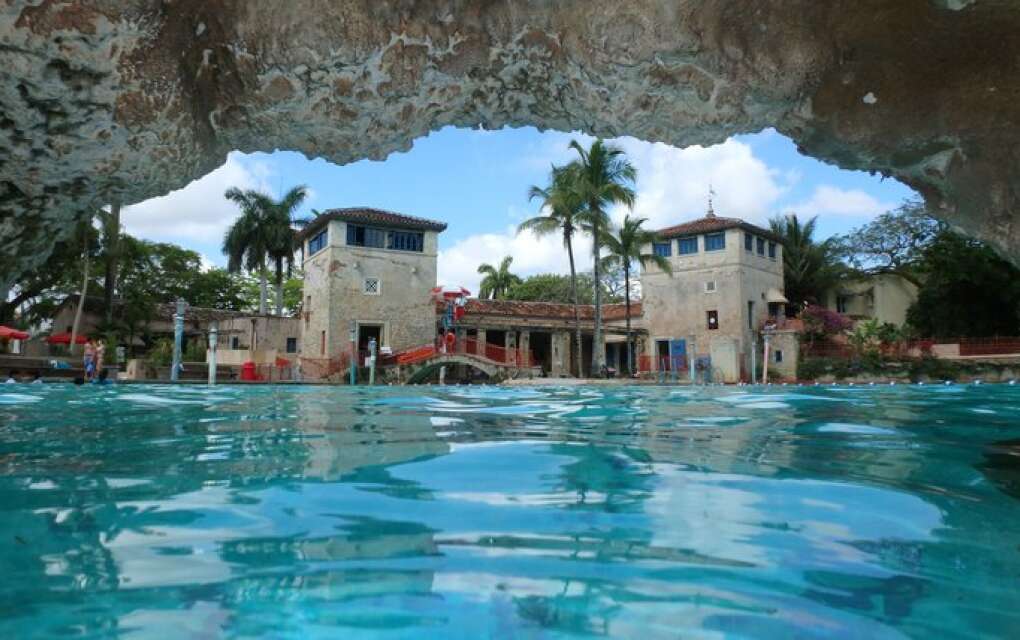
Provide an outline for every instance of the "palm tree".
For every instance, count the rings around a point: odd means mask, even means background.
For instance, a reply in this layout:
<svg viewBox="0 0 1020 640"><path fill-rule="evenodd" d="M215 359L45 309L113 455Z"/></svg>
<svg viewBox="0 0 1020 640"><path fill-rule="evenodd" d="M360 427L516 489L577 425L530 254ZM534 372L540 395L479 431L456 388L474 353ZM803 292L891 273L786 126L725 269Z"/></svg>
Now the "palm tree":
<svg viewBox="0 0 1020 640"><path fill-rule="evenodd" d="M600 272L600 252L609 224L606 208L612 204L623 204L631 208L636 197L632 185L636 179L636 169L626 158L623 150L597 139L587 151L575 140L569 144L578 154L579 158L572 163L576 168L576 180L574 189L585 206L581 216L582 227L593 237L593 272L595 283L594 328L592 358L592 370L594 375L601 376L605 368L605 351L603 346L601 301L602 287Z"/></svg>
<svg viewBox="0 0 1020 640"><path fill-rule="evenodd" d="M792 213L787 215L774 217L770 222L771 231L783 241L784 285L785 295L791 302L787 309L788 315L795 313L807 302L821 302L824 297L843 277L848 269L838 260L838 248L833 238L818 243L814 238L816 228L817 216L802 224L797 215Z"/></svg>
<svg viewBox="0 0 1020 640"><path fill-rule="evenodd" d="M293 263L295 236L292 224L293 211L303 202L307 195L306 187L299 186L290 190L279 200L255 190L242 191L236 188L229 189L224 196L240 206L242 214L226 234L223 245L223 253L228 256L228 270L234 273L243 269L259 273L260 281L259 314L267 315L268 281L266 263L270 259L275 262L275 304L277 316L282 314L282 297L285 268Z"/></svg>
<svg viewBox="0 0 1020 640"><path fill-rule="evenodd" d="M654 264L672 277L670 262L665 257L652 253L642 253L643 247L651 247L658 238L655 232L642 228L647 218L632 218L628 213L615 236L611 233L605 235L605 243L608 253L605 261L607 265L620 264L624 272L625 309L627 345L627 372L632 375L634 371L634 341L631 329L631 267L636 261L643 269L649 264Z"/></svg>
<svg viewBox="0 0 1020 640"><path fill-rule="evenodd" d="M554 166L551 171L550 184L545 190L533 185L529 190L529 199L541 198L543 205L542 209L548 211L547 215L541 215L525 221L519 225L518 232L531 231L538 237L562 231L564 245L568 253L570 269L570 283L574 317L575 357L576 374L580 378L583 374L582 338L581 333L577 287L577 276L572 245L574 233L578 231L579 217L584 207L574 188L576 181L576 166L562 167L558 168Z"/></svg>
<svg viewBox="0 0 1020 640"><path fill-rule="evenodd" d="M93 215L89 214L79 221L73 232L73 236L76 242L80 241L82 248L83 263L82 268L82 284L75 314L73 321L69 346L69 353L75 356L81 320L88 292L88 287L90 275L90 270L92 243L94 232L92 225Z"/></svg>
<svg viewBox="0 0 1020 640"><path fill-rule="evenodd" d="M283 302L284 273L289 279L294 261L294 250L297 243L296 237L294 212L307 197L307 190L305 186L297 186L288 191L283 197L276 201L272 201L272 238L269 256L275 263L275 311L277 316L282 315Z"/></svg>
<svg viewBox="0 0 1020 640"><path fill-rule="evenodd" d="M120 224L121 205L119 201L113 203L109 213L100 210L99 215L102 222L104 237L103 241L106 249L104 284L104 315L106 325L112 325L114 316L113 312L114 294L116 288L119 262Z"/></svg>
<svg viewBox="0 0 1020 640"><path fill-rule="evenodd" d="M497 268L485 262L478 267L478 273L485 276L480 285L479 297L483 299L496 299L505 298L511 286L521 283L521 279L508 270L513 260L513 256L505 256Z"/></svg>
<svg viewBox="0 0 1020 640"><path fill-rule="evenodd" d="M267 315L268 285L266 267L267 258L275 246L272 213L272 198L255 190L242 191L236 188L231 188L225 193L225 197L237 203L241 209L241 215L228 230L223 241L222 251L228 258L228 271L236 273L243 269L258 273L260 278L259 315Z"/></svg>

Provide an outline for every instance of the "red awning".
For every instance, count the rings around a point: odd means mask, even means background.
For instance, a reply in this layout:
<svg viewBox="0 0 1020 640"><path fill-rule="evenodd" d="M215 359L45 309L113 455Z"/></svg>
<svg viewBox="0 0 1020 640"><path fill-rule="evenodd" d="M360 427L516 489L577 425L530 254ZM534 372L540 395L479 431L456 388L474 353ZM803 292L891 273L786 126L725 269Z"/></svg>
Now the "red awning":
<svg viewBox="0 0 1020 640"><path fill-rule="evenodd" d="M5 339L26 340L31 336L27 333L7 326L0 325L0 339Z"/></svg>
<svg viewBox="0 0 1020 640"><path fill-rule="evenodd" d="M45 340L51 344L59 344L70 345L71 341L71 333L58 333L50 336ZM88 337L83 335L77 335L76 338L75 343L81 345L88 343Z"/></svg>

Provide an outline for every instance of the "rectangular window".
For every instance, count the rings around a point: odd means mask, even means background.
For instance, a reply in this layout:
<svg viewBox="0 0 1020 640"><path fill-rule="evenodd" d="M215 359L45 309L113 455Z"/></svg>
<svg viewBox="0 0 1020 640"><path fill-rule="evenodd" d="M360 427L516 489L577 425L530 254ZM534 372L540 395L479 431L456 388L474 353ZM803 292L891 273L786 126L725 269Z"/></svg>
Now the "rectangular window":
<svg viewBox="0 0 1020 640"><path fill-rule="evenodd" d="M718 312L715 310L708 310L707 313L707 326L708 330L718 330Z"/></svg>
<svg viewBox="0 0 1020 640"><path fill-rule="evenodd" d="M326 348L326 330L321 331L320 344L320 354L324 355Z"/></svg>
<svg viewBox="0 0 1020 640"><path fill-rule="evenodd" d="M390 231L388 236L387 249L416 252L423 252L423 233L410 231Z"/></svg>
<svg viewBox="0 0 1020 640"><path fill-rule="evenodd" d="M328 240L328 229L324 229L313 237L308 241L308 255L311 256L318 252L327 246Z"/></svg>
<svg viewBox="0 0 1020 640"><path fill-rule="evenodd" d="M380 248L386 248L386 231L378 228L347 224L347 244L353 246L358 246Z"/></svg>
<svg viewBox="0 0 1020 640"><path fill-rule="evenodd" d="M238 350L240 349L239 338L238 336L232 336L231 339L231 349L234 350Z"/></svg>
<svg viewBox="0 0 1020 640"><path fill-rule="evenodd" d="M777 246L776 242L769 242L768 247L768 255L770 259L775 260L777 255Z"/></svg>
<svg viewBox="0 0 1020 640"><path fill-rule="evenodd" d="M664 242L662 243L654 243L653 247L654 255L662 257L671 257L672 251L672 244L669 242Z"/></svg>
<svg viewBox="0 0 1020 640"><path fill-rule="evenodd" d="M698 251L698 241L697 237L689 237L685 238L679 238L678 245L679 254L682 255L696 254Z"/></svg>
<svg viewBox="0 0 1020 640"><path fill-rule="evenodd" d="M286 353L297 353L297 337L288 337L286 340Z"/></svg>
<svg viewBox="0 0 1020 640"><path fill-rule="evenodd" d="M305 326L308 327L310 321L311 307L312 306L311 302L312 300L311 296L306 296L305 305L303 311Z"/></svg>
<svg viewBox="0 0 1020 640"><path fill-rule="evenodd" d="M715 281L706 281L704 284L704 293L715 293L717 290L717 286Z"/></svg>
<svg viewBox="0 0 1020 640"><path fill-rule="evenodd" d="M765 240L761 238L757 238L757 254L761 256L765 256Z"/></svg>
<svg viewBox="0 0 1020 640"><path fill-rule="evenodd" d="M838 313L845 314L847 311L847 306L848 300L846 296L836 296L836 310Z"/></svg>
<svg viewBox="0 0 1020 640"><path fill-rule="evenodd" d="M379 295L381 287L380 279L376 278L364 278L363 293L367 295Z"/></svg>
<svg viewBox="0 0 1020 640"><path fill-rule="evenodd" d="M778 363L782 363L783 361L783 351L781 350L775 350L774 352L775 362Z"/></svg>
<svg viewBox="0 0 1020 640"><path fill-rule="evenodd" d="M754 301L747 301L748 329L753 332L754 330Z"/></svg>
<svg viewBox="0 0 1020 640"><path fill-rule="evenodd" d="M725 232L718 233L708 234L704 235L705 249L706 252L724 250L725 248Z"/></svg>
<svg viewBox="0 0 1020 640"><path fill-rule="evenodd" d="M751 233L745 232L744 237L744 247L746 251L751 252L753 249L753 237Z"/></svg>

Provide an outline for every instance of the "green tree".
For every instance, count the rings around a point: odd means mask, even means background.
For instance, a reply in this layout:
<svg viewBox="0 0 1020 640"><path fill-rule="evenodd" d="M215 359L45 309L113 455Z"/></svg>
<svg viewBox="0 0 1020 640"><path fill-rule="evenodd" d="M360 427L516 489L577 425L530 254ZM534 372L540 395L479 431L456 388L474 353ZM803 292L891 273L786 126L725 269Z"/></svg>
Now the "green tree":
<svg viewBox="0 0 1020 640"><path fill-rule="evenodd" d="M289 279L293 268L295 248L301 243L297 242L295 227L301 225L300 219L295 219L294 213L307 197L307 190L305 186L298 186L291 189L278 200L271 200L272 237L269 257L274 261L275 271L275 315L282 315L284 306L284 275Z"/></svg>
<svg viewBox="0 0 1020 640"><path fill-rule="evenodd" d="M572 164L575 168L570 171L574 181L573 189L584 204L584 209L581 214L582 227L593 237L593 274L596 282L601 283L601 261L600 251L610 224L607 209L610 205L619 204L632 208L635 198L634 183L636 179L636 170L626 157L623 150L599 139L594 141L589 149L585 149L575 140L569 145L579 156ZM594 328L592 362L593 375L602 376L605 369L605 352L602 329L602 285L595 288Z"/></svg>
<svg viewBox="0 0 1020 640"><path fill-rule="evenodd" d="M605 245L608 252L606 259L607 264L622 266L624 277L624 289L627 347L627 374L634 374L634 356L635 348L631 325L631 270L636 263L643 269L652 263L672 277L671 265L667 259L654 253L643 253L644 247L650 247L657 239L655 232L642 228L647 218L633 218L628 214L615 234L611 233L605 235Z"/></svg>
<svg viewBox="0 0 1020 640"><path fill-rule="evenodd" d="M521 282L520 278L508 270L513 260L513 256L505 256L497 268L485 262L479 266L477 272L485 276L480 284L479 297L483 299L503 299L511 287Z"/></svg>
<svg viewBox="0 0 1020 640"><path fill-rule="evenodd" d="M927 337L985 337L999 335L1013 336L1020 332L1020 271L981 242L965 238L951 231L944 231L925 249L918 268L922 284L915 302L908 311L908 322L921 335Z"/></svg>
<svg viewBox="0 0 1020 640"><path fill-rule="evenodd" d="M277 248L279 240L278 221L274 214L272 198L255 190L242 191L236 188L231 188L226 192L225 197L235 202L241 208L241 215L228 230L223 241L222 251L228 258L228 271L236 273L244 269L259 276L260 287L258 313L265 316L268 312L267 306L268 290L267 260Z"/></svg>
<svg viewBox="0 0 1020 640"><path fill-rule="evenodd" d="M844 277L847 268L839 261L836 241L831 239L820 242L814 239L817 216L802 224L796 214L774 217L770 222L771 231L783 241L784 290L790 303L787 307L787 315L794 315L809 303L821 303L828 292Z"/></svg>
<svg viewBox="0 0 1020 640"><path fill-rule="evenodd" d="M103 283L104 299L104 316L106 324L112 324L114 316L114 296L116 287L119 255L119 243L121 232L120 216L122 207L118 201L111 205L109 212L101 211L99 215L103 231L104 259L105 270Z"/></svg>
<svg viewBox="0 0 1020 640"><path fill-rule="evenodd" d="M575 291L578 304L591 305L594 301L594 281L590 274L581 273L572 278L570 275L556 274L538 274L524 278L522 282L511 287L507 294L508 299L520 301L546 302L573 305Z"/></svg>
<svg viewBox="0 0 1020 640"><path fill-rule="evenodd" d="M895 274L918 286L922 284L918 270L925 251L947 227L930 216L923 201L912 198L894 210L883 214L867 224L838 239L837 251L850 266L857 271L868 274Z"/></svg>
<svg viewBox="0 0 1020 640"><path fill-rule="evenodd" d="M581 327L579 318L578 279L573 250L573 241L575 234L579 229L580 219L585 206L575 188L578 182L578 165L570 165L562 168L553 167L550 176L550 184L544 188L533 186L528 190L529 200L540 199L545 214L527 220L518 227L518 233L529 230L539 237L555 233L562 234L564 246L568 254L570 270L570 301L573 305L576 373L580 378L583 372Z"/></svg>

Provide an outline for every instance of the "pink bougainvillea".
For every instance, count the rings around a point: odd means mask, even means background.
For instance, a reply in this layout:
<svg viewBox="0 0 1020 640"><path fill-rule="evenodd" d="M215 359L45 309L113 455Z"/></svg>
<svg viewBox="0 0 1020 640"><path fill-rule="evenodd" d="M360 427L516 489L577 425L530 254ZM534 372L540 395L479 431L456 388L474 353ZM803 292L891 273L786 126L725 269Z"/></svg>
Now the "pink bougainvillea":
<svg viewBox="0 0 1020 640"><path fill-rule="evenodd" d="M837 335L849 330L853 324L852 320L837 312L818 305L808 305L802 310L801 317L804 324L805 332L811 335L821 337Z"/></svg>

